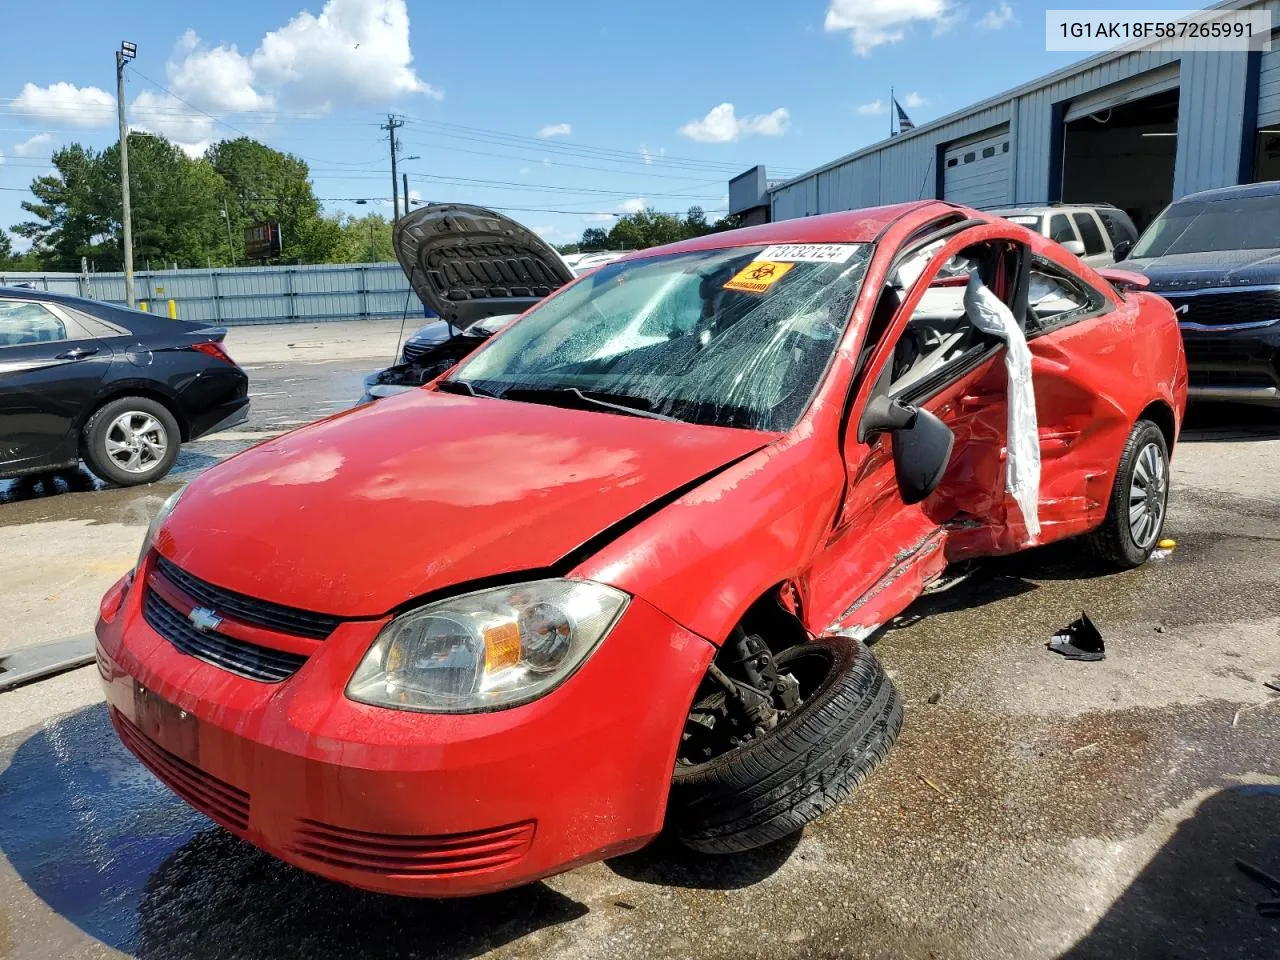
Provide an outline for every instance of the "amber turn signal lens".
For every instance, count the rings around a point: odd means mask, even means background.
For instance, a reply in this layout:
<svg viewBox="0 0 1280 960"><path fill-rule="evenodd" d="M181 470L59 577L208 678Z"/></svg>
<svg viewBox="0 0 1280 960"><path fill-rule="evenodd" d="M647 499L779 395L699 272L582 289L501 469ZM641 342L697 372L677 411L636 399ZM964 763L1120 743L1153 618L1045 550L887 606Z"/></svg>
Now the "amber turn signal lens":
<svg viewBox="0 0 1280 960"><path fill-rule="evenodd" d="M514 622L507 622L494 627L488 627L483 632L485 647L485 673L492 674L503 669L515 666L521 661L521 637L518 625Z"/></svg>

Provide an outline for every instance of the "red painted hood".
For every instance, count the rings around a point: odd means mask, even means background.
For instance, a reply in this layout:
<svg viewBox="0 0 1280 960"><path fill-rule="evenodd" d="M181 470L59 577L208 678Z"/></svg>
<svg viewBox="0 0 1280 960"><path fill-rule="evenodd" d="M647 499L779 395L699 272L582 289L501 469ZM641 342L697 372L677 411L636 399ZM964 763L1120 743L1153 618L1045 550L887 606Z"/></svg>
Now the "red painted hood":
<svg viewBox="0 0 1280 960"><path fill-rule="evenodd" d="M476 578L549 566L605 528L686 483L769 442L775 435L753 431L702 426L415 390L314 424L239 454L193 481L156 540L163 555L202 579L236 592L298 608L350 617L378 616L421 594Z"/></svg>

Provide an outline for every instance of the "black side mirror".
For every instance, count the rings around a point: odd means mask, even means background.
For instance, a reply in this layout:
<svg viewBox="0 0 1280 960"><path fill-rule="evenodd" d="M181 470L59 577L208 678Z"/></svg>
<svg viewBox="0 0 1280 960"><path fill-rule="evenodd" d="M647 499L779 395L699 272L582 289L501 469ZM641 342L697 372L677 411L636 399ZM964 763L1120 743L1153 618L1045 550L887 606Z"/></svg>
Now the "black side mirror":
<svg viewBox="0 0 1280 960"><path fill-rule="evenodd" d="M954 444L954 434L940 419L930 412L880 394L869 402L861 424L863 436L886 432L891 434L896 479L903 502L909 505L921 502L935 490L944 476Z"/></svg>
<svg viewBox="0 0 1280 960"><path fill-rule="evenodd" d="M1113 252L1116 262L1124 260L1129 254L1134 246L1134 242L1126 239L1115 244Z"/></svg>

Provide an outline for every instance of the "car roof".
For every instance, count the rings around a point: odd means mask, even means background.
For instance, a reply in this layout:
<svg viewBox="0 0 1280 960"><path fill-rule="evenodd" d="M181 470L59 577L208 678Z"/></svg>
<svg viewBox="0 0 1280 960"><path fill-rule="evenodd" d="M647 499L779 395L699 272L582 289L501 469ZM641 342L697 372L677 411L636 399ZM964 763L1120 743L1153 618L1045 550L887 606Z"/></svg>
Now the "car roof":
<svg viewBox="0 0 1280 960"><path fill-rule="evenodd" d="M1280 195L1280 181L1266 181L1259 183L1217 188L1187 195L1174 201L1174 205L1190 202L1217 201L1244 198Z"/></svg>
<svg viewBox="0 0 1280 960"><path fill-rule="evenodd" d="M211 325L170 319L166 316L129 308L122 305L52 291L21 287L0 286L0 301L14 299L59 304L127 329L133 334L142 335L205 328Z"/></svg>
<svg viewBox="0 0 1280 960"><path fill-rule="evenodd" d="M936 207L940 215L959 212L974 215L978 212L954 204L937 200L923 200L784 220L712 234L670 244L629 253L624 259L633 259L661 254L690 252L730 247L790 243L858 243L875 241L886 228L905 215L929 207Z"/></svg>

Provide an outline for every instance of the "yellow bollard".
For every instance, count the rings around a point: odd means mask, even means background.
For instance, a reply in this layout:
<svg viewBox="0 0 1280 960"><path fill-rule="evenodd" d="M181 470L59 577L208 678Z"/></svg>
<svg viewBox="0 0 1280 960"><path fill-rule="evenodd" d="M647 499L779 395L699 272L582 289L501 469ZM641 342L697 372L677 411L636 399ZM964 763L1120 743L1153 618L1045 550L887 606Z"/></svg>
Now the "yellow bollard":
<svg viewBox="0 0 1280 960"><path fill-rule="evenodd" d="M148 302L144 300L145 301L139 301L138 306L139 309L144 312L148 312Z"/></svg>
<svg viewBox="0 0 1280 960"><path fill-rule="evenodd" d="M177 320L176 307L176 301L173 299L168 299L168 306L169 318L173 320Z"/></svg>

